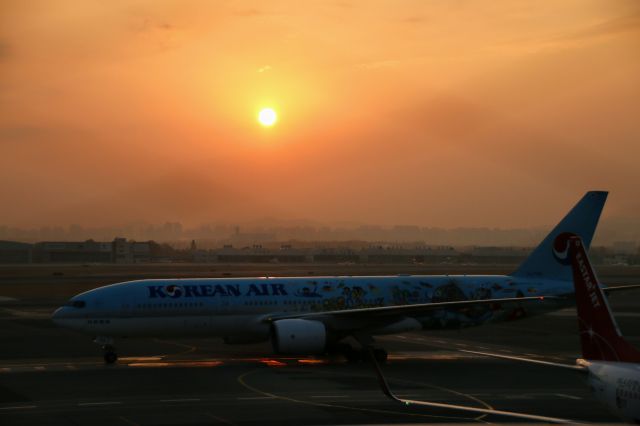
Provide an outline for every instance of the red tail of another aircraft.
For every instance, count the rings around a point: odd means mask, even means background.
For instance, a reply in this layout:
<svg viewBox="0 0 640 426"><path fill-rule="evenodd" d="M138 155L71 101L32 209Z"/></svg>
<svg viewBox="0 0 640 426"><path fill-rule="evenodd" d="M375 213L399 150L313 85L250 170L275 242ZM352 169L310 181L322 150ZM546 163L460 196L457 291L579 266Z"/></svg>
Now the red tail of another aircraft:
<svg viewBox="0 0 640 426"><path fill-rule="evenodd" d="M623 338L612 314L607 301L601 289L580 238L575 236L568 237L572 265L580 335L583 358L596 361L640 362L640 353Z"/></svg>

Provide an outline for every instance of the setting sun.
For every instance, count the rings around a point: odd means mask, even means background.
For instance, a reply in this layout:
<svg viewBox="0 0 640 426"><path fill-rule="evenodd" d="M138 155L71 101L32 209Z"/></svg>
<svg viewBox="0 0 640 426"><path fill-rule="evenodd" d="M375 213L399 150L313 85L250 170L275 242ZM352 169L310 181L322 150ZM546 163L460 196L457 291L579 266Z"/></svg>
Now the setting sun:
<svg viewBox="0 0 640 426"><path fill-rule="evenodd" d="M271 126L275 124L277 120L277 115L275 111L271 108L264 108L259 112L258 116L258 120L260 124L267 127Z"/></svg>

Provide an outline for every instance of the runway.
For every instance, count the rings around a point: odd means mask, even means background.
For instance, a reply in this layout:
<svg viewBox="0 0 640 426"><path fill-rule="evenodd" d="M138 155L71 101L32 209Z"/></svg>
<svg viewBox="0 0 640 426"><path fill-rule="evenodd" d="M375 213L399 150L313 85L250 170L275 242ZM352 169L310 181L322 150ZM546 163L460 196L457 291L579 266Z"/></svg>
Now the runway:
<svg viewBox="0 0 640 426"><path fill-rule="evenodd" d="M387 399L380 391L371 366L367 364L348 364L340 359L268 357L269 345L227 346L212 339L170 341L153 339L123 342L119 346L123 356L117 366L106 366L101 362L98 348L81 340L74 344L68 343L67 331L52 329L52 338L62 343L42 342L50 348L49 357L24 360L3 359L0 363L0 418L3 424L137 424L333 424L514 421L505 418L470 415L447 410L428 410L401 406ZM504 353L520 353L491 343L471 343L462 336L451 337L449 333L412 333L378 340L391 354L388 364L383 367L394 390L404 398L486 407L580 420L611 422L616 420L592 399L582 377L577 373L501 361L463 353L457 349L492 350ZM525 352L526 356L536 356L555 361L571 362L571 357ZM94 355L79 357L74 354L76 347L81 354L90 348ZM12 321L4 319L3 335Z"/></svg>
<svg viewBox="0 0 640 426"><path fill-rule="evenodd" d="M366 363L349 364L340 358L274 357L269 344L231 346L214 339L165 340L161 339L122 340L117 342L120 359L118 365L106 366L102 363L100 349L86 336L55 327L48 318L54 306L25 301L0 305L0 425L188 425L223 424L243 425L286 424L294 425L514 422L512 418L470 414L451 410L408 407L389 400L380 391L372 366ZM383 369L393 390L403 398L465 405L592 422L617 422L615 418L592 397L583 376L578 372L488 358L463 352L469 350L496 352L571 364L579 354L575 318L569 310L544 316L456 331L428 331L378 338L378 344L388 350L390 357ZM612 309L620 313L619 326L631 342L639 345L640 323L635 313L640 297L637 293L612 298Z"/></svg>

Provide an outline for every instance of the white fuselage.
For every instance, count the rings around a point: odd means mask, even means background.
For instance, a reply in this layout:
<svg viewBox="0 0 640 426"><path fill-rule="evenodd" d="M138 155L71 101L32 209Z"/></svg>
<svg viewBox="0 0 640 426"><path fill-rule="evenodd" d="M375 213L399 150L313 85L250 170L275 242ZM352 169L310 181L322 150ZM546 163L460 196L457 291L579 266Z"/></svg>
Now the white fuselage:
<svg viewBox="0 0 640 426"><path fill-rule="evenodd" d="M317 312L374 307L450 301L544 295L563 295L571 293L571 283L538 279L525 279L505 276L399 276L254 278L230 278L143 280L110 285L86 292L72 298L69 303L55 312L53 318L58 324L96 336L120 337L131 336L199 335L225 338L230 342L250 342L268 339L269 325L263 320L270 315L307 312ZM571 302L548 301L541 306L480 307L455 310L435 310L418 318L407 318L395 324L386 324L374 330L374 334L396 333L418 328L455 328L479 325L489 321L508 320L561 308ZM341 326L348 328L354 324L335 324L338 330Z"/></svg>
<svg viewBox="0 0 640 426"><path fill-rule="evenodd" d="M602 361L593 361L579 360L578 363L586 367L589 373L588 380L592 391L598 400L608 407L615 414L626 421L636 423L640 423L640 364L630 363Z"/></svg>

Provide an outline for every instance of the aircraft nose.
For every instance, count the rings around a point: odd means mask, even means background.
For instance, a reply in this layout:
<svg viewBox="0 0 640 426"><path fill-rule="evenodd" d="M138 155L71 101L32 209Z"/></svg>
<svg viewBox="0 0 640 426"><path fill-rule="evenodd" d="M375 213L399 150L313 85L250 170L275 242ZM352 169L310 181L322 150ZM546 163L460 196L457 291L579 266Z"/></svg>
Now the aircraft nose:
<svg viewBox="0 0 640 426"><path fill-rule="evenodd" d="M67 311L66 307L59 307L59 308L55 310L51 316L52 321L56 324L60 325L62 320L66 318L67 318L66 311Z"/></svg>

